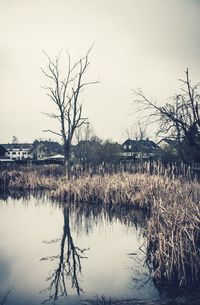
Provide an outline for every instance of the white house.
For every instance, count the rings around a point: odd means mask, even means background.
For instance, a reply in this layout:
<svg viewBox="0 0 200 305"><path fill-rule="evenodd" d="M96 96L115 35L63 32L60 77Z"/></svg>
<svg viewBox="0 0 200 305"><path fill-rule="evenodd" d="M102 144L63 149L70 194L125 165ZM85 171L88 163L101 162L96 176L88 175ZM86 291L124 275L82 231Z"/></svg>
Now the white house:
<svg viewBox="0 0 200 305"><path fill-rule="evenodd" d="M5 157L11 160L22 160L31 158L31 149L32 145L30 144L5 144L3 145L6 150L6 152Z"/></svg>

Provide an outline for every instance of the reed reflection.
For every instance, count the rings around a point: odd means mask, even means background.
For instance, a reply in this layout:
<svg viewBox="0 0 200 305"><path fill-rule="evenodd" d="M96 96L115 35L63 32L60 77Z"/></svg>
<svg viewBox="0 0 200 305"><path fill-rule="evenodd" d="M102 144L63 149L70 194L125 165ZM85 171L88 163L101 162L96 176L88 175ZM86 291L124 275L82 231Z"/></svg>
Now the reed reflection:
<svg viewBox="0 0 200 305"><path fill-rule="evenodd" d="M89 204L78 204L70 206L71 219L71 223L73 230L77 230L78 234L84 233L85 234L90 234L93 230L94 226L99 225L101 228L104 224L108 225L117 221L123 224L128 228L135 228L137 232L143 232L146 227L149 216L148 211L144 211L140 209L133 209L130 205L110 206L105 206L98 204L89 205Z"/></svg>
<svg viewBox="0 0 200 305"><path fill-rule="evenodd" d="M63 228L62 237L60 241L60 252L57 256L46 257L42 258L41 261L48 260L58 260L57 267L50 276L47 280L49 282L49 286L45 289L49 295L47 299L41 303L45 303L52 300L56 300L60 297L68 295L67 288L67 279L73 289L75 289L78 295L83 291L79 283L79 277L82 271L81 264L81 260L86 259L85 252L89 249L81 249L75 245L71 232L70 223L70 213L69 206L65 205L63 208L64 225ZM53 240L49 243L57 242L59 240Z"/></svg>

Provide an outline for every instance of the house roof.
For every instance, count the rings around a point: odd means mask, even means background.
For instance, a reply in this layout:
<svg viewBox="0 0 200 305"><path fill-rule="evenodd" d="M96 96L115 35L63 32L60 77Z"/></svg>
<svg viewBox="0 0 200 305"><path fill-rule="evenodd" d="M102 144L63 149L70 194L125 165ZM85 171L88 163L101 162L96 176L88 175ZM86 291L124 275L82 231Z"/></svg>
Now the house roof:
<svg viewBox="0 0 200 305"><path fill-rule="evenodd" d="M2 162L8 163L9 162L13 162L15 161L11 159L1 158L0 157L0 162L1 162L4 163Z"/></svg>
<svg viewBox="0 0 200 305"><path fill-rule="evenodd" d="M26 143L13 143L15 144L11 143L7 143L9 144L1 144L6 150L11 149L30 149L32 148L32 144Z"/></svg>
<svg viewBox="0 0 200 305"><path fill-rule="evenodd" d="M136 151L144 150L145 151L152 151L158 149L159 149L159 147L156 143L152 141L147 139L145 140L134 140L128 139L121 145L125 146L123 145L131 145L131 150Z"/></svg>
<svg viewBox="0 0 200 305"><path fill-rule="evenodd" d="M48 159L54 160L55 159L62 159L63 160L64 159L64 155L58 154L56 155L54 155L47 158Z"/></svg>

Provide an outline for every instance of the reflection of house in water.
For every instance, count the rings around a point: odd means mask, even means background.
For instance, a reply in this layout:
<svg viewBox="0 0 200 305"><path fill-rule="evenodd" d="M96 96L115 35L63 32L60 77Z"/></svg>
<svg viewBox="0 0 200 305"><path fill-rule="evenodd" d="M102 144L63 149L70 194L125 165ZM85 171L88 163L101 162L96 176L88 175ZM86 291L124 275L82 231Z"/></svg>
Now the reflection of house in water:
<svg viewBox="0 0 200 305"><path fill-rule="evenodd" d="M122 144L122 148L121 157L125 159L131 159L140 160L145 159L145 160L149 159L153 159L156 155L156 153L159 149L159 146L155 143L152 141L148 139L144 140L134 140L128 139Z"/></svg>
<svg viewBox="0 0 200 305"><path fill-rule="evenodd" d="M5 157L11 160L21 160L30 159L31 157L31 152L32 144L20 144L16 143L18 144L2 144L2 145L5 149L6 150Z"/></svg>

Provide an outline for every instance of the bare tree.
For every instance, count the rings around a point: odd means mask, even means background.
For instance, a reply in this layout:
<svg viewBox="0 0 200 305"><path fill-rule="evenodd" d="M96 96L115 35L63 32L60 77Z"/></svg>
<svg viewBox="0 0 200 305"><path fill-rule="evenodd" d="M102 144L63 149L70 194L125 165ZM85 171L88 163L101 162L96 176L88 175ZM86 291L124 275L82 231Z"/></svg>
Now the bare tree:
<svg viewBox="0 0 200 305"><path fill-rule="evenodd" d="M50 82L50 86L44 88L48 91L47 95L49 96L51 101L56 105L57 111L56 113L44 113L49 117L58 120L60 127L60 131L56 131L49 129L44 131L50 132L61 137L63 141L64 148L65 166L66 176L70 177L70 159L71 145L74 135L75 131L81 126L87 122L87 118L84 117L82 113L82 104L80 101L80 94L84 88L90 85L98 82L85 81L84 78L89 66L89 55L92 49L92 46L86 53L86 55L72 65L70 56L67 52L68 64L67 68L64 72L64 76L61 76L60 61L60 55L55 58L55 60L51 59L45 52L45 54L48 60L48 64L46 68L41 70Z"/></svg>
<svg viewBox="0 0 200 305"><path fill-rule="evenodd" d="M88 123L83 126L82 126L76 130L75 135L77 143L79 143L81 141L88 141L93 137L95 136L94 129L92 125L88 122Z"/></svg>
<svg viewBox="0 0 200 305"><path fill-rule="evenodd" d="M135 137L135 127L136 126L133 125L129 126L126 128L125 129L123 132L123 137L125 137L127 139L134 139Z"/></svg>
<svg viewBox="0 0 200 305"><path fill-rule="evenodd" d="M158 134L164 135L173 139L177 142L180 156L183 160L187 160L188 150L189 148L190 152L190 156L195 162L199 158L200 146L200 96L198 92L198 88L200 84L192 85L189 76L188 68L185 73L186 77L185 80L180 80L183 85L183 87L180 94L177 94L172 98L171 103L168 103L163 106L159 106L153 101L149 98L147 98L141 90L133 91L137 97L135 101L140 105L140 110L144 111L147 110L148 112L148 120L153 121L157 120L160 122L160 126Z"/></svg>
<svg viewBox="0 0 200 305"><path fill-rule="evenodd" d="M4 295L3 296L2 300L0 301L0 305L4 305L6 303L9 296L12 291L13 287L9 288L8 289Z"/></svg>
<svg viewBox="0 0 200 305"><path fill-rule="evenodd" d="M129 139L133 139L138 141L141 140L145 139L145 137L147 137L146 129L147 125L140 122L137 122L137 123L130 126L124 130L124 136Z"/></svg>
<svg viewBox="0 0 200 305"><path fill-rule="evenodd" d="M17 137L15 136L13 136L12 140L12 144L18 144L19 142Z"/></svg>
<svg viewBox="0 0 200 305"><path fill-rule="evenodd" d="M91 139L95 136L94 131L94 130L91 124L87 123L89 124L84 125L77 129L75 135L77 143L74 153L75 153L75 156L80 164L85 165L87 160L91 154Z"/></svg>

